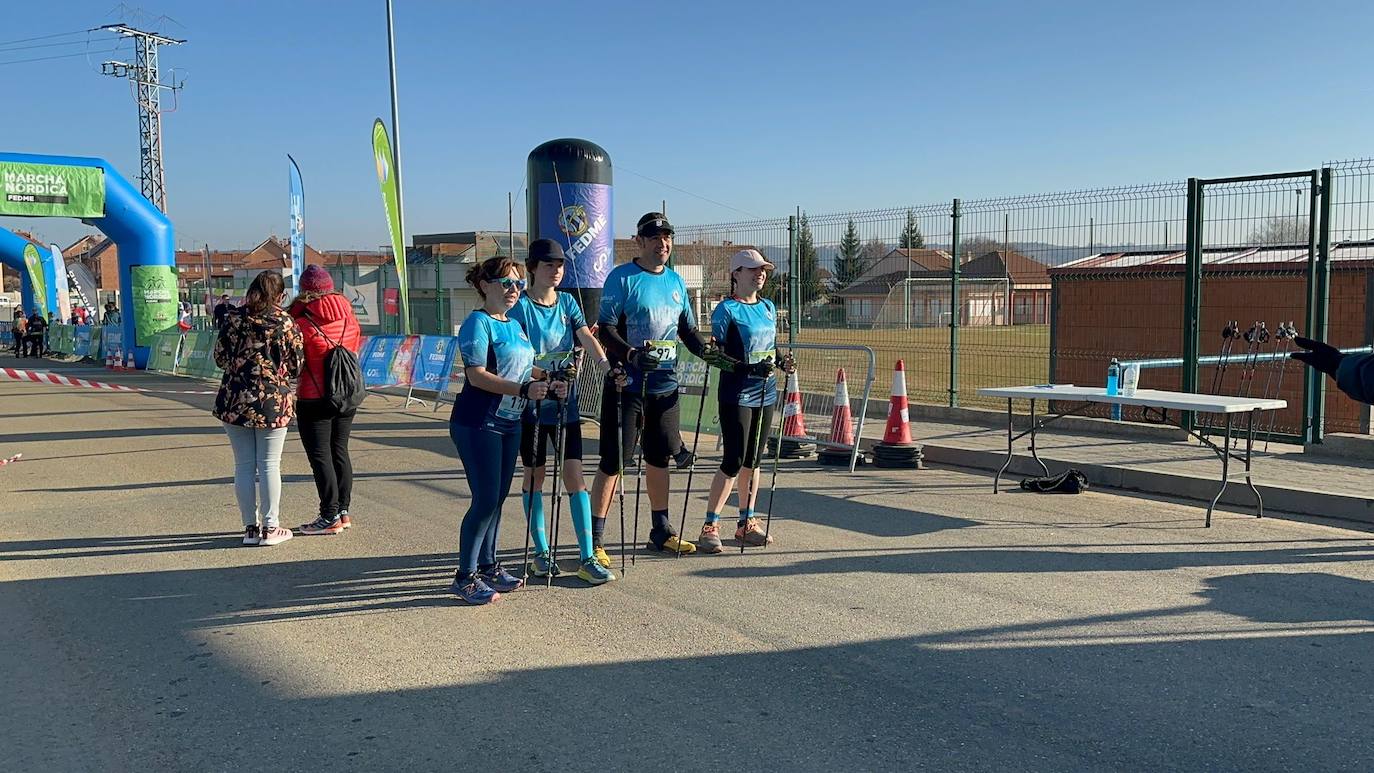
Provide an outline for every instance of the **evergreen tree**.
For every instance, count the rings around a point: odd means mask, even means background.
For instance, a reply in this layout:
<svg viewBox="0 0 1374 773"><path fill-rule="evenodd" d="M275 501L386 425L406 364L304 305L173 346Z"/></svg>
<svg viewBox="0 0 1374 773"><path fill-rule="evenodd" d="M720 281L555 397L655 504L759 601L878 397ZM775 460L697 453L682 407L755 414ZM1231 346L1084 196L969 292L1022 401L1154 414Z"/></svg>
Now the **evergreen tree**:
<svg viewBox="0 0 1374 773"><path fill-rule="evenodd" d="M913 210L908 209L907 214L906 224L899 239L899 247L907 249L925 248L924 238Z"/></svg>
<svg viewBox="0 0 1374 773"><path fill-rule="evenodd" d="M798 278L797 282L798 292L797 305L799 309L806 307L822 297L822 287L818 257L814 244L814 239L807 218L804 214L800 217L797 244L797 262Z"/></svg>
<svg viewBox="0 0 1374 773"><path fill-rule="evenodd" d="M837 288L844 288L852 284L864 272L865 264L861 241L854 220L850 219L847 223L846 229L840 241L835 262L835 283Z"/></svg>

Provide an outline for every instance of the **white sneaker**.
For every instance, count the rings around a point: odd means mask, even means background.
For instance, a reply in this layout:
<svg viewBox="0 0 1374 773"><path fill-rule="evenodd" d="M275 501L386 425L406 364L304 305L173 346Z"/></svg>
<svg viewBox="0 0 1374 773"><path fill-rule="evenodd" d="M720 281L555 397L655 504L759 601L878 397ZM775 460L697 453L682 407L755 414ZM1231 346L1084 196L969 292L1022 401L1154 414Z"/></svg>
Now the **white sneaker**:
<svg viewBox="0 0 1374 773"><path fill-rule="evenodd" d="M260 544L261 538L257 524L245 527L242 543L245 546L256 546Z"/></svg>
<svg viewBox="0 0 1374 773"><path fill-rule="evenodd" d="M279 527L272 527L263 530L261 539L259 544L262 546L274 546L290 539L294 536L291 530Z"/></svg>

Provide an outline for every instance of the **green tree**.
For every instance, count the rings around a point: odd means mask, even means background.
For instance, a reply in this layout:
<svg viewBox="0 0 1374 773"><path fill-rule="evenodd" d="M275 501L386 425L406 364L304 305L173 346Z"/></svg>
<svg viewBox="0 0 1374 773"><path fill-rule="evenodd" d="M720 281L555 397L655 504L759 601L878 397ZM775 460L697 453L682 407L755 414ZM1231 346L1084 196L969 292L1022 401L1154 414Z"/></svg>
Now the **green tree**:
<svg viewBox="0 0 1374 773"><path fill-rule="evenodd" d="M899 239L899 247L906 249L911 249L924 248L925 242L916 217L914 211L909 209L906 213L906 223Z"/></svg>
<svg viewBox="0 0 1374 773"><path fill-rule="evenodd" d="M835 260L835 285L839 288L847 287L860 277L865 269L865 263L861 241L854 220L850 219L847 223L846 229L840 241L838 251Z"/></svg>
<svg viewBox="0 0 1374 773"><path fill-rule="evenodd" d="M818 257L814 244L814 239L807 217L803 214L799 220L797 243L797 265L798 277L797 284L798 292L797 305L799 309L811 304L822 297L822 287Z"/></svg>

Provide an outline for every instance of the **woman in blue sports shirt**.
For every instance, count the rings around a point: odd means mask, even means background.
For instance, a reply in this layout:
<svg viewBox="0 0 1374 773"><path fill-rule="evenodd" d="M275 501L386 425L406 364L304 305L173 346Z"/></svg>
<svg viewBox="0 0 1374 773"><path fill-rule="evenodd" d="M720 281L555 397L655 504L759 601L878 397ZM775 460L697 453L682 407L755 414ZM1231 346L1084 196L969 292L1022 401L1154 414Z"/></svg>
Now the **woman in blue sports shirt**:
<svg viewBox="0 0 1374 773"><path fill-rule="evenodd" d="M543 491L548 446L557 450L558 428L562 424L562 472L579 549L579 578L595 586L617 579L608 567L609 557L593 543L590 499L582 473L583 442L575 381L569 381L567 400L547 400L528 406L522 423L520 456L524 470L521 496L535 551L528 572L540 578L559 571L552 556L545 526ZM576 299L571 294L556 292L565 270L565 256L560 246L549 238L531 241L526 264L530 286L510 312L510 317L522 325L535 351L535 365L547 373L563 372L575 365L579 345L605 368L609 365L603 349L591 333Z"/></svg>
<svg viewBox="0 0 1374 773"><path fill-rule="evenodd" d="M747 545L762 546L773 541L753 513L758 481L758 464L777 401L777 383L773 373L776 366L790 373L796 368L791 356L779 357L776 348L776 310L771 301L758 297L773 267L757 250L744 249L732 256L730 264L731 296L717 305L712 314L712 355L707 361L722 369L718 392L718 405L724 451L720 468L715 474L708 497L705 522L697 546L704 553L720 553L722 548L717 521L732 488L738 483L738 516L735 540Z"/></svg>
<svg viewBox="0 0 1374 773"><path fill-rule="evenodd" d="M566 397L566 384L533 379L534 351L522 326L507 316L525 287L519 264L509 257L494 257L472 267L465 278L483 298L483 307L471 313L460 327L459 346L467 379L450 416L450 434L457 449L471 493L471 502L461 524L459 564L451 590L469 604L483 605L521 587L522 581L502 568L495 557L502 506L510 490L519 443L521 418L529 400L541 400L550 394Z"/></svg>

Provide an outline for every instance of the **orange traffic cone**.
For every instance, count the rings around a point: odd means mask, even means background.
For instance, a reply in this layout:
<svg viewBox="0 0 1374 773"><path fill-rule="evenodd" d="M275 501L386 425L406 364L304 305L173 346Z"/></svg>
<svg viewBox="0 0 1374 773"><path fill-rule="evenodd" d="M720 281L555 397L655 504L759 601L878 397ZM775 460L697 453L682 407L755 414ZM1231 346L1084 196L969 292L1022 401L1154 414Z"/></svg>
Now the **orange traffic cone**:
<svg viewBox="0 0 1374 773"><path fill-rule="evenodd" d="M105 349L104 363L107 370L114 370L114 351L112 347Z"/></svg>
<svg viewBox="0 0 1374 773"><path fill-rule="evenodd" d="M873 448L874 464L879 467L892 468L923 469L923 449L912 440L903 361L898 359L894 371L888 420L883 440Z"/></svg>
<svg viewBox="0 0 1374 773"><path fill-rule="evenodd" d="M850 407L850 400L847 389L846 375L844 369L840 368L837 373L830 439L832 443L842 444L846 446L852 446L854 442L852 419Z"/></svg>
<svg viewBox="0 0 1374 773"><path fill-rule="evenodd" d="M783 434L785 438L791 438L808 439L804 422L803 409L797 373L788 374L786 385L785 403L783 407L784 415Z"/></svg>
<svg viewBox="0 0 1374 773"><path fill-rule="evenodd" d="M907 445L913 443L910 429L909 410L906 391L904 365L903 360L897 360L893 376L889 412L883 443L889 445Z"/></svg>

